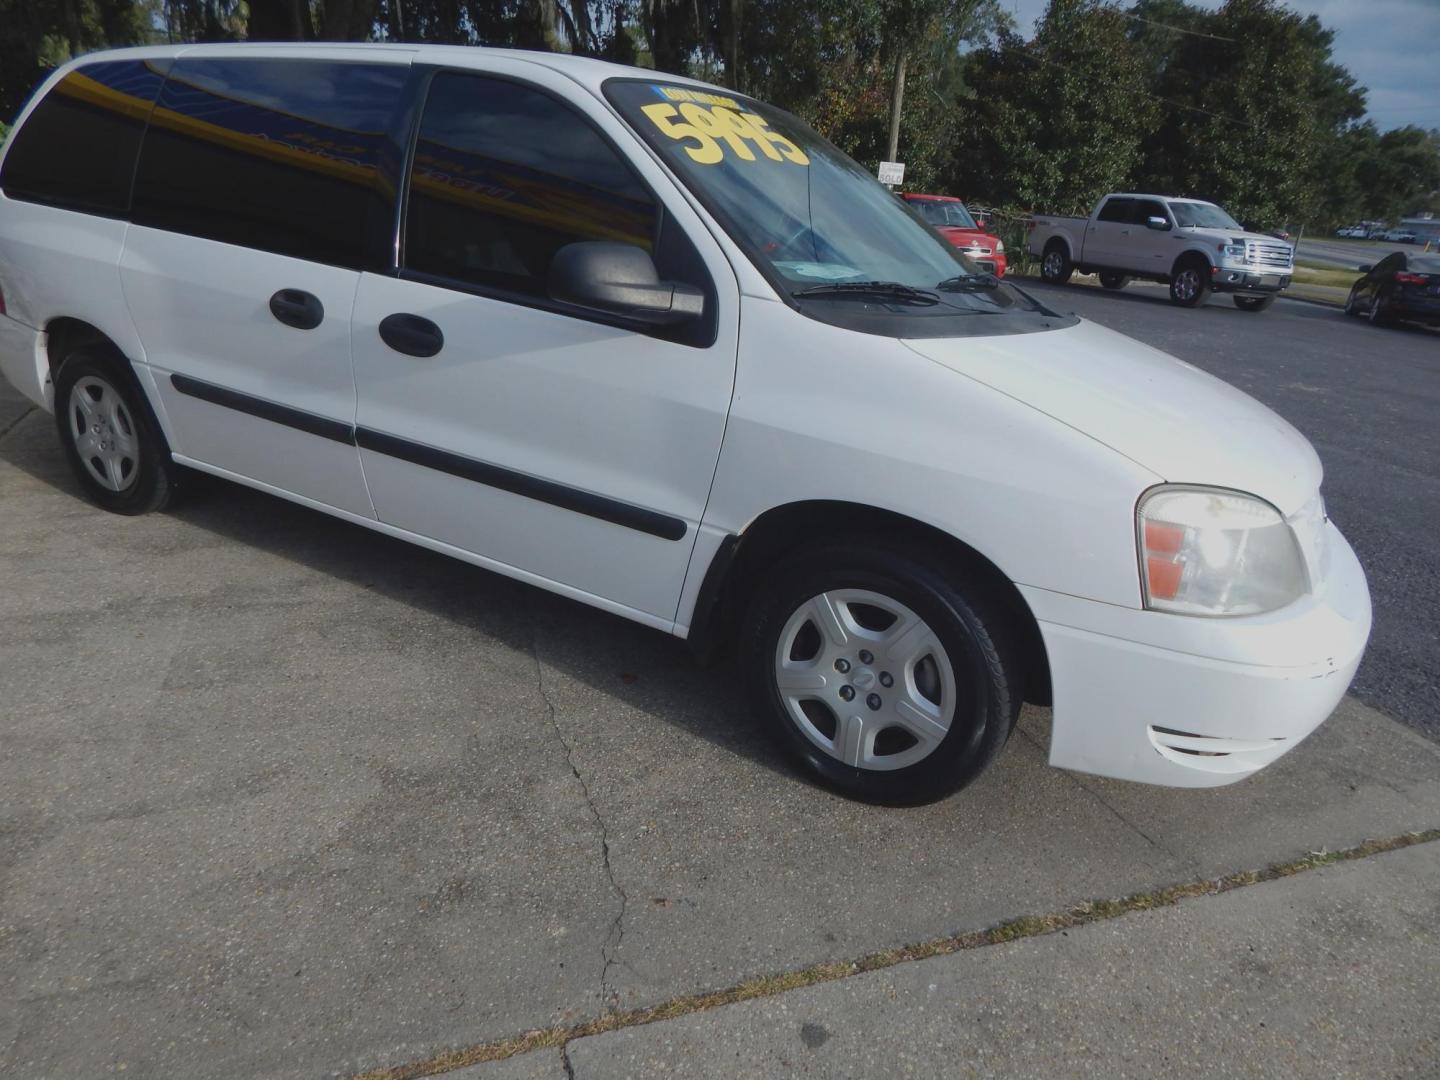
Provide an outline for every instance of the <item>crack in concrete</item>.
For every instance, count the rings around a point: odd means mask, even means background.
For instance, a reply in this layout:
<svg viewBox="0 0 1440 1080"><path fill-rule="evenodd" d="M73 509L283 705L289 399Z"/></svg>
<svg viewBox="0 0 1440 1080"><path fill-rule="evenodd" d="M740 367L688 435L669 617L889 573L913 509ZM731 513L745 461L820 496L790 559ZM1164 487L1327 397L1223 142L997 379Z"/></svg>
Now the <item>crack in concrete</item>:
<svg viewBox="0 0 1440 1080"><path fill-rule="evenodd" d="M24 411L7 425L0 429L0 439L2 439L17 427L23 421L33 413L37 411L35 406L31 406Z"/></svg>
<svg viewBox="0 0 1440 1080"><path fill-rule="evenodd" d="M1067 780L1096 801L1114 817L1141 837L1155 849L1182 864L1193 869L1197 865L1194 860L1180 855L1150 835L1137 824L1129 819L1114 806L1099 792L1087 784L1080 775L1064 769L1059 770ZM1044 755L1048 756L1048 749L1029 733L1017 725L1016 732Z"/></svg>
<svg viewBox="0 0 1440 1080"><path fill-rule="evenodd" d="M560 1047L560 1058L567 1080L575 1080L575 1074L573 1066L568 1053L569 1043L567 1042Z"/></svg>
<svg viewBox="0 0 1440 1080"><path fill-rule="evenodd" d="M1353 847L1313 852L1296 859L1215 877L1202 877L1113 899L1084 901L1049 913L1018 916L990 927L843 960L823 962L803 968L757 976L724 989L698 992L627 1011L612 1010L589 1021L543 1029L444 1052L431 1058L360 1074L352 1080L417 1080L488 1062L500 1061L546 1048L559 1049L569 1077L574 1075L568 1056L569 1043L609 1032L646 1025L753 1000L778 997L800 988L850 979L857 975L966 951L985 949L1025 938L1042 937L1143 912L1179 905L1317 870L1423 844L1440 843L1440 827L1365 841Z"/></svg>
<svg viewBox="0 0 1440 1080"><path fill-rule="evenodd" d="M594 820L600 839L603 867L610 887L619 899L619 907L601 946L600 998L603 1006L609 1007L618 996L609 986L609 973L624 937L624 920L628 906L628 896L615 875L611 860L608 827L594 800L588 782L575 764L572 744L566 739L558 720L558 709L545 688L542 665L538 651L538 633L532 635L531 652L535 667L537 691L543 702L552 728L563 750L567 764L580 787L587 806Z"/></svg>

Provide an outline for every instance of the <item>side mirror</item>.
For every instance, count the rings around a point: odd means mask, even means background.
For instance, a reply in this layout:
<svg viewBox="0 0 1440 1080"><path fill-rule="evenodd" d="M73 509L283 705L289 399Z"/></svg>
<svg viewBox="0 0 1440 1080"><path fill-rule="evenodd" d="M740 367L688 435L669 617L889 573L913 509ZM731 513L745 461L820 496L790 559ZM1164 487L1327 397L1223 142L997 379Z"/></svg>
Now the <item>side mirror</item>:
<svg viewBox="0 0 1440 1080"><path fill-rule="evenodd" d="M1370 273L1373 269L1373 264L1363 264L1358 267L1358 272L1364 274Z"/></svg>
<svg viewBox="0 0 1440 1080"><path fill-rule="evenodd" d="M1146 224L1149 229L1160 231L1169 231L1171 227L1170 223L1166 218L1157 216L1152 216L1147 218Z"/></svg>
<svg viewBox="0 0 1440 1080"><path fill-rule="evenodd" d="M547 277L547 290L553 299L581 307L610 313L656 325L668 325L699 317L704 314L704 293L696 287L682 283L661 281L651 255L639 246L617 242L589 241L573 243L559 249L552 260Z"/></svg>

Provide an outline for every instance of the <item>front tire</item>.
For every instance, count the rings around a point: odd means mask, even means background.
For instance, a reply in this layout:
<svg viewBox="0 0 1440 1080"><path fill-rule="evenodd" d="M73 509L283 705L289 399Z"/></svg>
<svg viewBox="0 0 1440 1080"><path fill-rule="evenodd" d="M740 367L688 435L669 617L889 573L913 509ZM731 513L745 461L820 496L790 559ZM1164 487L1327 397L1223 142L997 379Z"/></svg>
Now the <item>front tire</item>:
<svg viewBox="0 0 1440 1080"><path fill-rule="evenodd" d="M1197 259L1181 263L1174 273L1170 285L1170 297L1172 302L1180 306L1193 308L1202 305L1210 292L1209 266Z"/></svg>
<svg viewBox="0 0 1440 1080"><path fill-rule="evenodd" d="M102 508L118 514L139 515L166 507L176 491L179 468L171 459L169 448L126 362L103 349L87 347L71 353L62 363L55 382L55 420L65 455L86 496Z"/></svg>
<svg viewBox="0 0 1440 1080"><path fill-rule="evenodd" d="M841 794L867 802L900 805L931 801L965 786L982 772L1009 737L1020 707L1023 683L1013 625L1002 603L983 587L940 575L925 557L857 543L809 550L778 565L757 589L744 623L739 660L751 705L769 724L779 743L807 772Z"/></svg>
<svg viewBox="0 0 1440 1080"><path fill-rule="evenodd" d="M1074 268L1065 245L1057 240L1047 245L1041 260L1041 278L1047 283L1061 285L1067 283L1073 274Z"/></svg>
<svg viewBox="0 0 1440 1080"><path fill-rule="evenodd" d="M1235 305L1241 311L1256 313L1265 311L1274 303L1274 296L1250 297L1237 295L1232 298Z"/></svg>

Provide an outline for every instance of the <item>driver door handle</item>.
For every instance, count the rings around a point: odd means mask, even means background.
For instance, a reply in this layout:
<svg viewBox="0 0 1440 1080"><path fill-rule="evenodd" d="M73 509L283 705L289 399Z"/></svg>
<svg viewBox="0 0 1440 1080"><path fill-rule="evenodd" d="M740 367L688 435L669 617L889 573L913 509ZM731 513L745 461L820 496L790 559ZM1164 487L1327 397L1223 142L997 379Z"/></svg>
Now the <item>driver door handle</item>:
<svg viewBox="0 0 1440 1080"><path fill-rule="evenodd" d="M394 313L381 320L378 328L379 336L390 348L407 355L423 358L433 357L440 352L444 344L443 334L438 325L424 317L409 313Z"/></svg>
<svg viewBox="0 0 1440 1080"><path fill-rule="evenodd" d="M276 320L295 329L308 330L318 327L324 319L324 309L320 299L305 290L284 288L274 293L269 300L269 310Z"/></svg>

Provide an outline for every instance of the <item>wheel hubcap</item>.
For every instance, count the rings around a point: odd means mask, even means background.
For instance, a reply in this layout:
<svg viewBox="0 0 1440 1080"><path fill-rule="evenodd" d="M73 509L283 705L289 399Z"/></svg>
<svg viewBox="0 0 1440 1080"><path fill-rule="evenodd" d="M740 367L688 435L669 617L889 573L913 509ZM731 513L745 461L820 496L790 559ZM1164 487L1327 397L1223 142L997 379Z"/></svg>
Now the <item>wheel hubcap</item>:
<svg viewBox="0 0 1440 1080"><path fill-rule="evenodd" d="M1043 267L1047 276L1058 277L1061 271L1061 259L1058 252L1052 251L1045 255Z"/></svg>
<svg viewBox="0 0 1440 1080"><path fill-rule="evenodd" d="M788 715L805 737L824 753L848 765L871 770L890 770L912 765L931 754L950 730L955 708L956 686L952 664L934 631L911 609L884 595L868 590L832 590L807 600L788 619L781 633L774 662L776 685Z"/></svg>
<svg viewBox="0 0 1440 1080"><path fill-rule="evenodd" d="M1194 270L1185 270L1176 278L1176 293L1181 299L1188 300L1193 298L1198 288L1198 279Z"/></svg>
<svg viewBox="0 0 1440 1080"><path fill-rule="evenodd" d="M136 428L128 409L114 387L100 377L86 376L77 381L71 391L69 401L69 424L75 448L85 467L94 480L107 490L120 494L133 486L138 476L139 442Z"/></svg>

